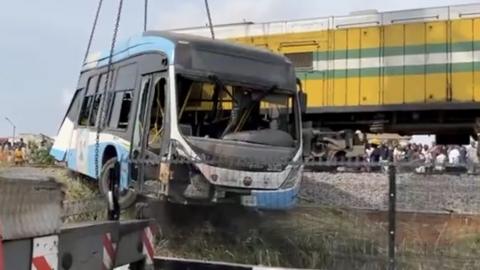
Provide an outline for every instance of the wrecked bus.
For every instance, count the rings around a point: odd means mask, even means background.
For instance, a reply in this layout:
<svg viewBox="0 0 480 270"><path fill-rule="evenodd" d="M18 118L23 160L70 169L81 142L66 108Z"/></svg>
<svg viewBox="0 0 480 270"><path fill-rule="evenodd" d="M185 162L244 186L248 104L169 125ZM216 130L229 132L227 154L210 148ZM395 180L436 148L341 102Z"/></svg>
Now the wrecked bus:
<svg viewBox="0 0 480 270"><path fill-rule="evenodd" d="M92 54L83 66L77 88L51 151L56 160L65 162L68 168L98 181L100 190L107 195L112 172L119 176L120 204L126 206L132 203L139 192L180 204L194 204L235 203L250 207L269 209L285 209L294 206L303 168L301 125L302 99L298 90L293 66L285 57L268 52L225 42L164 32L149 31L118 46L112 57L110 85L106 83L109 53Z"/></svg>

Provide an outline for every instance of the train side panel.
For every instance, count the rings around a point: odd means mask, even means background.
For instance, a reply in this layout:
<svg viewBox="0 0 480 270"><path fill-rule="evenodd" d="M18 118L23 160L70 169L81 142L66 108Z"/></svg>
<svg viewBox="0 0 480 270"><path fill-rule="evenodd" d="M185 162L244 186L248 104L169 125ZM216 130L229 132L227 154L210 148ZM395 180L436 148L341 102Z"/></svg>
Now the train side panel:
<svg viewBox="0 0 480 270"><path fill-rule="evenodd" d="M240 25L219 27L220 36L237 42L265 48L292 57L309 98L308 103L309 108L350 107L377 106L407 104L422 104L452 102L480 102L480 17L480 4L457 6L324 18L298 21Z"/></svg>
<svg viewBox="0 0 480 270"><path fill-rule="evenodd" d="M480 103L480 3L454 6L385 12L362 12L345 16L262 23L243 23L216 27L216 37L281 53L290 58L294 64L308 96L308 113L305 118L316 126L328 127L333 130L356 129L368 132L385 132L411 134L462 135L462 143L480 129ZM209 28L203 27L192 29L181 29L176 32L210 36Z"/></svg>

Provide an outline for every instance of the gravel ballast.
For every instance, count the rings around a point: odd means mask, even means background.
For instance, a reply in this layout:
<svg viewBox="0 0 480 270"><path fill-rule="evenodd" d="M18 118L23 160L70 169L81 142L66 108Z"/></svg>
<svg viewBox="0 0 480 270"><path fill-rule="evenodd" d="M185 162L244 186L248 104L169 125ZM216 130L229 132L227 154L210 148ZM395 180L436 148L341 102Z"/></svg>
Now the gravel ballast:
<svg viewBox="0 0 480 270"><path fill-rule="evenodd" d="M480 176L463 174L459 175L425 175L413 173L398 173L396 178L397 188L397 211L418 212L474 214L480 214ZM384 173L346 173L305 172L300 192L300 203L337 207L383 210L388 210L388 175Z"/></svg>

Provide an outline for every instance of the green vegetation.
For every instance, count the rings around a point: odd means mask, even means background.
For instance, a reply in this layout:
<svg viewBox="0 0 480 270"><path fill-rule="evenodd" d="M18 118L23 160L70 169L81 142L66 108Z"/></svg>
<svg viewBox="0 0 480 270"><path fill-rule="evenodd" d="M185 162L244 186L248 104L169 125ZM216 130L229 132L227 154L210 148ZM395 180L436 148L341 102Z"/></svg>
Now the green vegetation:
<svg viewBox="0 0 480 270"><path fill-rule="evenodd" d="M28 144L28 148L30 151L30 163L36 164L39 165L53 165L55 161L53 157L50 154L51 146L43 146L41 147L37 145L37 144L33 142L29 142Z"/></svg>

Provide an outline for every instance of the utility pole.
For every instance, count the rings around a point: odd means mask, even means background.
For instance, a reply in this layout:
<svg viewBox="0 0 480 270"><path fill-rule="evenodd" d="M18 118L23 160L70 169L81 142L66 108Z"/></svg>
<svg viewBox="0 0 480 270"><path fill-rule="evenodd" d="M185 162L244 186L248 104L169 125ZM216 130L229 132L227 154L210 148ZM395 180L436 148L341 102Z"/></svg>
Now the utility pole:
<svg viewBox="0 0 480 270"><path fill-rule="evenodd" d="M208 0L205 0L205 5L208 19L209 25L210 30L212 39L215 39L215 36L212 22L211 15L209 7Z"/></svg>
<svg viewBox="0 0 480 270"><path fill-rule="evenodd" d="M5 120L9 122L12 126L13 130L12 143L13 144L15 140L15 136L16 128L15 124L7 117L5 117Z"/></svg>

